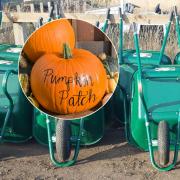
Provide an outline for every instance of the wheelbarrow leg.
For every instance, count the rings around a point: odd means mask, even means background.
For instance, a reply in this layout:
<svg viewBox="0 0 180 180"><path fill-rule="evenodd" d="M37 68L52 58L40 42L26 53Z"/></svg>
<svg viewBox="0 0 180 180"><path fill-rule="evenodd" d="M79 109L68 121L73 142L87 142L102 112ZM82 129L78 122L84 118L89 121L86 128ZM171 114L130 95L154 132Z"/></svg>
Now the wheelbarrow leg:
<svg viewBox="0 0 180 180"><path fill-rule="evenodd" d="M143 116L142 113L140 118L145 118L145 124L147 136L148 142L148 147L150 154L150 159L152 164L157 170L162 171L168 171L172 169L176 165L178 154L179 145L180 133L180 113L179 111L178 119L176 137L175 148L174 153L174 157L173 161L169 166L165 167L161 167L155 162L154 155L154 149L153 147L151 134L150 123L151 123L148 117L148 109L145 100L143 92L142 77L142 68L140 58L140 54L138 38L137 33L136 25L137 24L133 23L134 33L134 41L137 55L138 71L138 80L137 78L139 96L141 103L142 107L140 107L144 110L145 114ZM171 13L170 19L169 23L168 28L169 30L171 23L173 15L172 11ZM161 54L164 54L162 53L164 50L164 46L161 51ZM165 39L164 44L166 40L167 39Z"/></svg>
<svg viewBox="0 0 180 180"><path fill-rule="evenodd" d="M74 151L74 155L72 159L73 160L71 160L64 162L58 162L60 161L56 160L55 155L53 144L52 137L52 133L50 125L50 120L48 116L46 115L47 132L48 134L48 142L50 157L53 164L58 167L65 167L73 165L76 161L79 153L80 144L80 140L84 124L84 122L83 118L81 118L80 123L80 127L79 134L76 140L75 150Z"/></svg>
<svg viewBox="0 0 180 180"><path fill-rule="evenodd" d="M146 117L146 127L148 142L148 146L150 154L150 158L151 162L156 169L160 171L168 171L172 169L176 165L178 157L179 142L180 140L180 109L179 111L178 119L177 128L177 132L175 145L174 156L173 161L169 166L165 167L160 167L155 161L154 156L154 152L152 142L151 132L150 127L150 123Z"/></svg>
<svg viewBox="0 0 180 180"><path fill-rule="evenodd" d="M118 85L117 84L118 87L116 88L119 88L122 93L123 108L124 116L124 120L125 132L125 136L127 141L130 142L129 126L128 118L130 117L128 117L127 106L127 96L126 92L123 87L122 87Z"/></svg>
<svg viewBox="0 0 180 180"><path fill-rule="evenodd" d="M0 142L3 142L3 138L5 133L5 131L8 121L9 121L13 111L14 106L13 101L13 100L8 92L7 88L7 84L9 76L12 73L17 74L17 72L13 70L8 70L10 71L6 71L6 73L4 75L2 82L2 88L4 93L9 101L9 108L6 114L5 119L3 124L2 129L0 133Z"/></svg>
<svg viewBox="0 0 180 180"><path fill-rule="evenodd" d="M120 16L119 21L119 44L118 53L119 57L118 60L118 64L124 64L123 55L123 36L124 38L123 31L123 22L122 11L120 7L119 10L119 18Z"/></svg>

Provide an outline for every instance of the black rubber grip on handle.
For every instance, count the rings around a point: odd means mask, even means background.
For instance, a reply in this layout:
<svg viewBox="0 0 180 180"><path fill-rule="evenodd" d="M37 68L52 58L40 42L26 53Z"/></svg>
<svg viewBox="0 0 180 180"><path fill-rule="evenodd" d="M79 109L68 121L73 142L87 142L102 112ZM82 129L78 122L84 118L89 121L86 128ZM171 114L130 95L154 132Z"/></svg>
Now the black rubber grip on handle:
<svg viewBox="0 0 180 180"><path fill-rule="evenodd" d="M106 19L110 19L110 8L108 8L106 12Z"/></svg>
<svg viewBox="0 0 180 180"><path fill-rule="evenodd" d="M136 33L137 33L137 25L134 21L133 23L133 32Z"/></svg>
<svg viewBox="0 0 180 180"><path fill-rule="evenodd" d="M41 26L43 25L43 17L40 17L38 22L40 27Z"/></svg>
<svg viewBox="0 0 180 180"><path fill-rule="evenodd" d="M173 11L171 11L169 19L169 21L172 21L173 19L173 14L174 16Z"/></svg>
<svg viewBox="0 0 180 180"><path fill-rule="evenodd" d="M55 4L54 6L55 10L55 14L56 16L60 15L60 9L59 4Z"/></svg>
<svg viewBox="0 0 180 180"><path fill-rule="evenodd" d="M0 1L0 11L2 11L2 7L1 0Z"/></svg>
<svg viewBox="0 0 180 180"><path fill-rule="evenodd" d="M174 6L174 14L176 18L178 15L177 10L177 6Z"/></svg>
<svg viewBox="0 0 180 180"><path fill-rule="evenodd" d="M120 6L119 9L119 17L122 18L122 10Z"/></svg>
<svg viewBox="0 0 180 180"><path fill-rule="evenodd" d="M49 17L52 18L54 17L54 8L55 10L54 2L51 2L51 9L49 13Z"/></svg>

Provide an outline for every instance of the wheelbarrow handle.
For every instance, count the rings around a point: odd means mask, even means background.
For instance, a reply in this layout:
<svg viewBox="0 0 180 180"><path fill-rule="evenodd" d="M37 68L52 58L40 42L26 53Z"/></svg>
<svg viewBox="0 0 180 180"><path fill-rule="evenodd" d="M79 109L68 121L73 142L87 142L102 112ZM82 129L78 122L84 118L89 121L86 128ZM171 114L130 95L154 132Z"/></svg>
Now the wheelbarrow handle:
<svg viewBox="0 0 180 180"><path fill-rule="evenodd" d="M137 25L134 21L132 25L133 27L133 32L136 33L137 33Z"/></svg>
<svg viewBox="0 0 180 180"><path fill-rule="evenodd" d="M60 17L59 5L57 3L54 5L55 17L57 19L61 18Z"/></svg>
<svg viewBox="0 0 180 180"><path fill-rule="evenodd" d="M54 4L55 3L51 2L51 8L50 9L48 22L50 22L54 17L54 7L55 9Z"/></svg>
<svg viewBox="0 0 180 180"><path fill-rule="evenodd" d="M7 86L8 79L11 73L12 74L18 74L18 72L14 70L9 70L7 71L6 71L3 77L2 84L2 88L4 93L8 99L11 106L13 105L13 101L10 94L8 93Z"/></svg>
<svg viewBox="0 0 180 180"><path fill-rule="evenodd" d="M0 142L4 141L3 140L4 135L7 124L12 114L13 109L14 107L13 100L9 93L8 94L7 85L8 79L10 75L10 74L14 73L12 74L18 74L18 72L14 70L9 70L7 71L6 71L3 77L2 84L2 88L4 93L9 101L9 108L6 114L5 118L0 134Z"/></svg>
<svg viewBox="0 0 180 180"><path fill-rule="evenodd" d="M178 42L178 46L180 49L180 28L179 19L177 11L177 6L174 6L174 13L176 24L176 31Z"/></svg>
<svg viewBox="0 0 180 180"><path fill-rule="evenodd" d="M174 14L176 18L178 15L177 10L177 6L174 6Z"/></svg>
<svg viewBox="0 0 180 180"><path fill-rule="evenodd" d="M40 17L38 20L38 28L42 26L43 24L43 17Z"/></svg>
<svg viewBox="0 0 180 180"><path fill-rule="evenodd" d="M101 28L102 32L104 32L105 33L107 29L108 25L108 21L110 20L110 8L107 8L106 15L106 19L103 27Z"/></svg>
<svg viewBox="0 0 180 180"><path fill-rule="evenodd" d="M107 8L106 15L106 20L109 20L110 18L110 8Z"/></svg>
<svg viewBox="0 0 180 180"><path fill-rule="evenodd" d="M46 122L47 128L48 140L48 144L49 148L50 158L53 164L57 167L65 167L72 166L76 162L79 152L81 136L84 125L84 120L82 117L80 121L80 126L79 133L76 143L75 149L74 151L74 155L71 160L70 160L63 162L59 162L55 157L53 144L52 139L52 132L50 124L50 120L48 115L46 115Z"/></svg>
<svg viewBox="0 0 180 180"><path fill-rule="evenodd" d="M122 10L120 6L119 8L119 16L121 20L123 16L122 14Z"/></svg>
<svg viewBox="0 0 180 180"><path fill-rule="evenodd" d="M169 21L172 22L174 16L174 12L173 10L170 12ZM176 10L177 10L177 9L176 8Z"/></svg>

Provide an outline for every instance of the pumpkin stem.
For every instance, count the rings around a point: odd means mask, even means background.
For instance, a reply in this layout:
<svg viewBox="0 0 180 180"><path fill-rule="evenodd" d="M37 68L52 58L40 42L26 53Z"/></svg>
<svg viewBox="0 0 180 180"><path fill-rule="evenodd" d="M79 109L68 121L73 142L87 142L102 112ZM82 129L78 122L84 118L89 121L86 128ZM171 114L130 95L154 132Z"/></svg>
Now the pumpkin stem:
<svg viewBox="0 0 180 180"><path fill-rule="evenodd" d="M66 43L63 44L64 52L64 59L68 59L72 58L72 53L70 48L68 44Z"/></svg>

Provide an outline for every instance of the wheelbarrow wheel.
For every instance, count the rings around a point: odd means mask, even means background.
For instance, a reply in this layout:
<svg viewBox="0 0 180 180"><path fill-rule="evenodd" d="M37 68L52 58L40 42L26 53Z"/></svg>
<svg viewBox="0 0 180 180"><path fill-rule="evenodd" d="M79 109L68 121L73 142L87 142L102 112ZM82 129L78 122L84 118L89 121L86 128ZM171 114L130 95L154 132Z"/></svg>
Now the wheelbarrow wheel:
<svg viewBox="0 0 180 180"><path fill-rule="evenodd" d="M161 166L164 166L169 163L170 146L170 140L169 127L167 122L165 121L161 121L158 126L158 148L159 158L159 162Z"/></svg>
<svg viewBox="0 0 180 180"><path fill-rule="evenodd" d="M65 161L69 159L71 152L71 139L70 141L71 136L71 132L70 121L66 120L58 120L56 126L56 148L57 156L60 161Z"/></svg>

